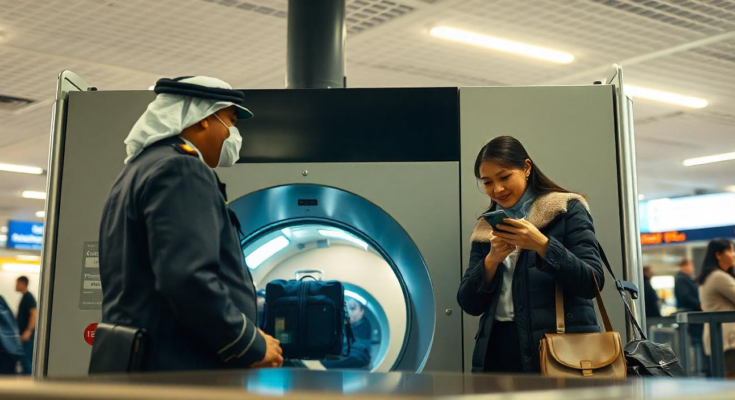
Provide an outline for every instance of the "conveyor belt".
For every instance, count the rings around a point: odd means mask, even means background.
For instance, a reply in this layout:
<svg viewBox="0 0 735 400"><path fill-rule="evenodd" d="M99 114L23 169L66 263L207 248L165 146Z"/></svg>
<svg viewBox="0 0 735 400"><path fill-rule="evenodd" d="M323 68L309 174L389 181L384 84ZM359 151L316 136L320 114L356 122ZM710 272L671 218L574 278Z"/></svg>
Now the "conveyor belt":
<svg viewBox="0 0 735 400"><path fill-rule="evenodd" d="M274 396L298 399L328 399L345 397L353 399L393 398L404 399L437 398L488 398L545 400L550 399L695 399L699 400L720 399L735 399L735 382L720 380L685 379L677 380L655 379L643 380L631 379L621 382L583 379L565 380L547 379L536 376L437 374L384 373L317 371L281 369L277 370L164 373L98 376L87 379L51 379L40 381L17 379L0 380L0 398L27 399L89 399L93 398L108 399L195 399L204 398L231 399L266 398Z"/></svg>

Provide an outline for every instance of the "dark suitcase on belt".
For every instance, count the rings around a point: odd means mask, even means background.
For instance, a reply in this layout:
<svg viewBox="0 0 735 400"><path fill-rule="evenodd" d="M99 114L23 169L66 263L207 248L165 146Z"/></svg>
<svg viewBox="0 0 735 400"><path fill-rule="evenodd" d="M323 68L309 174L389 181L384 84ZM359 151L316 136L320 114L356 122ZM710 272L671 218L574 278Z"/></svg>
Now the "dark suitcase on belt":
<svg viewBox="0 0 735 400"><path fill-rule="evenodd" d="M343 284L338 281L317 281L311 276L306 276L298 280L275 280L267 284L266 291L265 332L280 341L284 358L293 359L322 359L332 356L342 356L342 348L346 325L349 325L349 320L346 316Z"/></svg>

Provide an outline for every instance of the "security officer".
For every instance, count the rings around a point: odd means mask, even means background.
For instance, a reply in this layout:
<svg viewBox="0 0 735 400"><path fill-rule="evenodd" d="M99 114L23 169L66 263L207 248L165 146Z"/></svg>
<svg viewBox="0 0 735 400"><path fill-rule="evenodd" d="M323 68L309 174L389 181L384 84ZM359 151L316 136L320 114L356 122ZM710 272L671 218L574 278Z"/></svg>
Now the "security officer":
<svg viewBox="0 0 735 400"><path fill-rule="evenodd" d="M103 322L145 329L149 337L143 369L150 371L160 371L282 366L283 361L279 341L259 330L256 324L257 312L255 286L244 262L232 213L228 211L223 188L212 168L231 166L238 160L242 139L234 123L253 116L243 105L244 95L219 79L200 76L158 80L155 89L157 96L134 126L125 142L127 149L126 165L114 184L104 207L99 239L100 271L103 290Z"/></svg>

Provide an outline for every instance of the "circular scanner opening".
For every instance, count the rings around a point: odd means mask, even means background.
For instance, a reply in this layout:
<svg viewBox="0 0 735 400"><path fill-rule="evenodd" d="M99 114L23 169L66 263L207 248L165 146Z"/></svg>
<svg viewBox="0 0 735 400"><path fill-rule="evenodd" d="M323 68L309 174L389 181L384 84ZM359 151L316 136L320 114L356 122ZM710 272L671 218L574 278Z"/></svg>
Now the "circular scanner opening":
<svg viewBox="0 0 735 400"><path fill-rule="evenodd" d="M392 262L372 240L359 232L349 231L329 222L301 221L290 221L262 229L256 235L245 240L242 248L246 263L259 290L259 317L265 301L264 290L268 282L278 279L290 280L309 275L322 280L338 280L344 285L347 310L356 340L349 355L342 360L294 360L294 365L312 369L363 369L382 372L391 371L399 360L408 330L408 307L400 279Z"/></svg>

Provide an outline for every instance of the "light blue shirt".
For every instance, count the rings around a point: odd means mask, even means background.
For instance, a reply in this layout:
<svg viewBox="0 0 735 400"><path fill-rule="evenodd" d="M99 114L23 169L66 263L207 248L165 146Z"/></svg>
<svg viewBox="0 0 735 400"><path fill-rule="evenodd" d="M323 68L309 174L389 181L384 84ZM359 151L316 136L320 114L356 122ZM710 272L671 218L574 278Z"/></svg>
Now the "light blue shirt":
<svg viewBox="0 0 735 400"><path fill-rule="evenodd" d="M500 321L514 321L514 309L512 287L513 277L516 265L521 251L517 249L504 260L503 265L504 270L503 275L503 280L501 286L501 292L495 314L495 320ZM503 210L509 218L520 219L527 219L530 210L536 197L530 188L527 188L523 195L515 205L509 208L504 208L498 204L498 209Z"/></svg>

